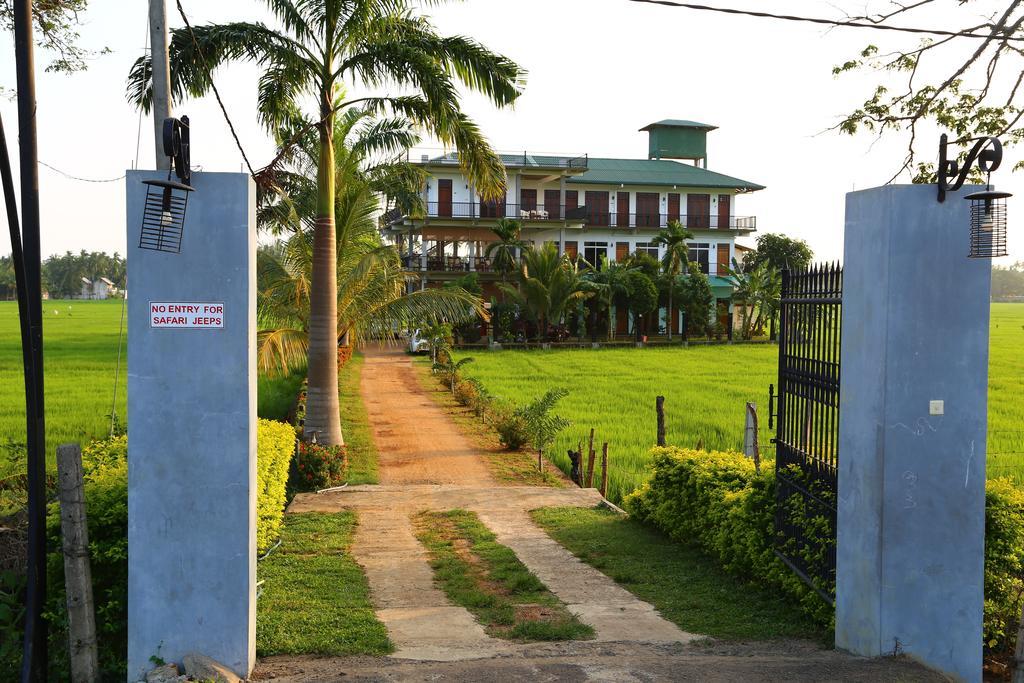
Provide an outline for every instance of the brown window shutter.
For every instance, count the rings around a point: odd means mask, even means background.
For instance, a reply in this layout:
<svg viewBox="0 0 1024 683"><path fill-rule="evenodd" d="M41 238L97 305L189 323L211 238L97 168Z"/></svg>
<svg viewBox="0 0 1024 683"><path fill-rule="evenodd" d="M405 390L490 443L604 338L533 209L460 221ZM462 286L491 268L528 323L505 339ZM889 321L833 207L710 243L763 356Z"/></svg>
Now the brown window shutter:
<svg viewBox="0 0 1024 683"><path fill-rule="evenodd" d="M544 209L548 214L548 218L556 220L561 218L561 207L560 209L561 195L560 190L550 190L544 190Z"/></svg>
<svg viewBox="0 0 1024 683"><path fill-rule="evenodd" d="M724 275L726 270L731 267L729 256L729 245L726 243L719 243L717 246L717 251L718 275Z"/></svg>
<svg viewBox="0 0 1024 683"><path fill-rule="evenodd" d="M566 241L564 253L574 259L578 256L578 245L577 241Z"/></svg>
<svg viewBox="0 0 1024 683"><path fill-rule="evenodd" d="M628 255L629 251L629 246L628 242L616 242L616 260L621 261L625 259Z"/></svg>

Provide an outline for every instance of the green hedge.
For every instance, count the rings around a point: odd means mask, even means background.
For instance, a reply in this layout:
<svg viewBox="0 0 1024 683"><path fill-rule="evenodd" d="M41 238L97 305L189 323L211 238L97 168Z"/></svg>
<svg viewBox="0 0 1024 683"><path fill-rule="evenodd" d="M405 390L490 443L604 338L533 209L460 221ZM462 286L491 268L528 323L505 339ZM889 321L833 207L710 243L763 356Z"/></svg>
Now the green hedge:
<svg viewBox="0 0 1024 683"><path fill-rule="evenodd" d="M260 419L257 425L257 509L256 532L258 549L262 551L269 547L279 536L286 503L286 489L291 459L294 451L296 437L294 428L290 424Z"/></svg>
<svg viewBox="0 0 1024 683"><path fill-rule="evenodd" d="M764 463L762 474L757 474L752 461L739 453L701 451L672 448L652 449L653 476L649 483L626 498L625 505L633 516L657 527L676 540L686 543L697 543L728 570L774 586L796 599L805 611L822 624L832 625L835 611L789 571L773 553L775 483L773 462ZM1024 492L1007 480L992 480L987 483L986 506L985 598L985 642L991 652L1011 652L1024 589Z"/></svg>
<svg viewBox="0 0 1024 683"><path fill-rule="evenodd" d="M94 442L83 449L83 464L91 565L102 680L124 679L127 635L127 436L120 436L107 440ZM296 434L290 425L259 419L257 427L257 544L262 551L275 540L280 532L286 500L285 489ZM66 619L63 568L63 557L60 551L60 521L58 503L52 503L48 511L47 528L49 550L48 567L50 589L47 608L51 626L50 654L52 678L62 681L70 677L67 668ZM13 651L10 656L0 657L0 681L16 677L21 651ZM8 633L16 629L5 627L0 639L21 638L20 632Z"/></svg>
<svg viewBox="0 0 1024 683"><path fill-rule="evenodd" d="M798 601L804 611L820 623L831 626L834 610L790 571L774 553L773 539L775 500L775 483L773 465L767 462L762 475L757 474L752 460L738 453L655 447L652 451L653 478L625 499L626 509L636 518L654 525L676 540L686 543L696 543L721 562L727 571L757 579L760 583L774 586Z"/></svg>

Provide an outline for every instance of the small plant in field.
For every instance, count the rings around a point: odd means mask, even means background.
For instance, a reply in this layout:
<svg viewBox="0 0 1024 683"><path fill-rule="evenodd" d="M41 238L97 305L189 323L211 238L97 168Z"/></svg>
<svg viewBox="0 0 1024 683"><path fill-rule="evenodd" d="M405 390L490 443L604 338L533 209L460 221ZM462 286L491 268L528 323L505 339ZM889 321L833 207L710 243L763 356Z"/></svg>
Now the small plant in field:
<svg viewBox="0 0 1024 683"><path fill-rule="evenodd" d="M515 451L523 447L529 440L526 421L520 409L509 404L499 407L495 414L493 425L498 434L500 443L508 450Z"/></svg>
<svg viewBox="0 0 1024 683"><path fill-rule="evenodd" d="M572 423L568 420L551 412L558 401L568 395L568 391L562 388L548 390L544 395L518 410L521 414L531 446L537 451L538 463L538 470L543 471L543 450L551 445L557 436Z"/></svg>
<svg viewBox="0 0 1024 683"><path fill-rule="evenodd" d="M446 324L439 324L429 326L423 329L423 335L428 341L430 346L432 363L442 362L450 359L451 354L450 352L454 343L453 331L450 325Z"/></svg>
<svg viewBox="0 0 1024 683"><path fill-rule="evenodd" d="M460 405L472 408L478 396L478 383L470 379L458 379L454 384L453 389L454 395L456 400Z"/></svg>
<svg viewBox="0 0 1024 683"><path fill-rule="evenodd" d="M442 383L452 391L454 397L460 371L464 366L473 361L473 357L468 357L455 361L449 353L444 360L435 361L432 366L432 371L442 377Z"/></svg>
<svg viewBox="0 0 1024 683"><path fill-rule="evenodd" d="M299 441L297 451L292 461L292 468L289 484L292 493L318 490L344 484L347 468L347 455L345 446L329 446Z"/></svg>

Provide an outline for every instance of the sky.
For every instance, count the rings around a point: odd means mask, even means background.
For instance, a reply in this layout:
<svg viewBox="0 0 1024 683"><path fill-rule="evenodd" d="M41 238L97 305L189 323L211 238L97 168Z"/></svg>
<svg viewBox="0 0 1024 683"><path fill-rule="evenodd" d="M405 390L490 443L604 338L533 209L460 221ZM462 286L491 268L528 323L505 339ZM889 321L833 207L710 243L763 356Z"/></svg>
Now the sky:
<svg viewBox="0 0 1024 683"><path fill-rule="evenodd" d="M915 36L775 21L645 5L623 0L468 0L425 9L442 34L465 34L516 60L528 72L525 91L513 109L497 110L481 98L468 93L463 102L496 149L641 158L646 156L645 124L665 118L691 119L719 126L708 137L709 169L765 185L766 189L737 199L736 215L756 215L760 232L777 232L808 241L818 260L842 260L844 193L887 183L903 161L905 137L846 136L827 130L867 98L881 77L870 72L834 77L831 70L872 42L884 50L917 44ZM110 51L90 61L88 71L71 75L42 72L49 56L37 52L39 160L75 177L97 180L120 178L128 168L154 167L153 123L125 101L125 75L147 45L147 2L143 0L91 0L80 29L82 46ZM40 179L43 255L82 250L126 251L124 180L85 183L41 166ZM273 157L273 144L255 117L257 66L240 63L220 69L213 74L251 164L258 169ZM241 171L244 164L213 96L174 104L175 115L188 114L192 125L192 164L206 171ZM273 21L259 0L181 0L193 24L237 20ZM953 0L941 0L936 8L900 20L904 24L951 29L1005 2L983 0L959 10ZM775 0L770 11L832 18L885 5L869 0ZM1024 172L1010 173L1019 156L1011 151L994 180L998 187L1024 197ZM0 86L14 91L13 36L7 35L0 51ZM1023 259L1024 229L1012 202L1010 211L1010 261ZM16 139L16 103L0 99L0 109L11 146ZM924 129L922 149L932 159L937 153L938 130ZM746 0L713 0L719 6L767 9L770 3ZM172 0L169 4L169 26L182 26ZM10 252L7 230L0 231L0 254Z"/></svg>

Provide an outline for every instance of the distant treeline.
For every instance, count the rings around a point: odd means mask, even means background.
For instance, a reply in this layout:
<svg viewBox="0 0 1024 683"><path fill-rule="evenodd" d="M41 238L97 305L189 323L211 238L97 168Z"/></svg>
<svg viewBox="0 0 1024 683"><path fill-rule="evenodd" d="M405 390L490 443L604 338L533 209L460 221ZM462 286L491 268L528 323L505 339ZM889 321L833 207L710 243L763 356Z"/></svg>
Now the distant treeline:
<svg viewBox="0 0 1024 683"><path fill-rule="evenodd" d="M119 288L125 288L126 270L125 258L115 252L112 256L104 252L87 252L83 250L77 254L68 251L61 255L52 255L44 261L42 270L43 290L48 291L51 298L69 298L82 292L82 277L93 281L101 277L109 279ZM0 299L16 299L16 283L12 257L8 256L0 256Z"/></svg>
<svg viewBox="0 0 1024 683"><path fill-rule="evenodd" d="M996 301L1024 301L1024 262L1017 262L1008 267L1000 266L993 266L992 275L992 299Z"/></svg>

